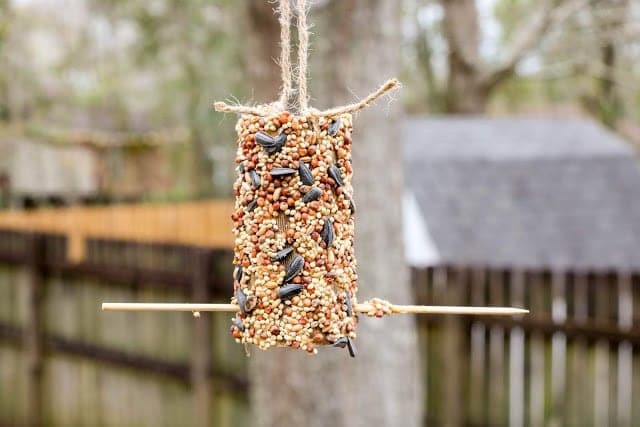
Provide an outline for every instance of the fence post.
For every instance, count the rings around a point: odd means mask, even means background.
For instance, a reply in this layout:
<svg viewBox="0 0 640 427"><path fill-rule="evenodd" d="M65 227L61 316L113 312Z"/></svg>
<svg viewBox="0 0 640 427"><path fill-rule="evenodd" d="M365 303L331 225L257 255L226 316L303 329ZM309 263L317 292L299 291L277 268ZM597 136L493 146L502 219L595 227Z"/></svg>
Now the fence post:
<svg viewBox="0 0 640 427"><path fill-rule="evenodd" d="M514 326L509 333L509 413L509 426L514 427L520 427L524 425L525 407L525 337L524 330L519 326ZM525 305L525 276L524 271L517 269L511 269L508 280L511 302L512 305L522 307Z"/></svg>
<svg viewBox="0 0 640 427"><path fill-rule="evenodd" d="M589 412L584 410L585 407L592 407L593 403L592 399L592 393L588 392L592 384L589 366L589 359L591 356L588 350L587 342L584 337L578 336L573 340L573 347L571 363L572 368L570 385L571 389L569 396L570 416L566 423L570 425L584 425L594 420ZM572 293L573 305L572 322L579 326L583 326L588 322L589 312L589 275L580 271L573 272L573 295Z"/></svg>
<svg viewBox="0 0 640 427"><path fill-rule="evenodd" d="M43 367L43 338L42 306L44 277L43 265L44 261L44 235L33 234L28 237L26 266L27 270L28 303L26 324L23 337L26 354L27 380L28 425L42 425L43 395L42 383Z"/></svg>
<svg viewBox="0 0 640 427"><path fill-rule="evenodd" d="M610 419L610 392L611 388L610 379L610 351L609 342L604 338L600 338L595 342L594 367L594 425L605 427L609 425ZM605 273L597 273L595 283L594 322L601 325L610 325L609 319L611 298L611 284L609 279Z"/></svg>
<svg viewBox="0 0 640 427"><path fill-rule="evenodd" d="M567 339L563 332L556 332L552 335L551 350L551 424L560 425L567 423L566 402L567 393L566 388L567 352ZM556 270L551 273L551 316L554 324L561 325L565 323L567 319L566 278L567 273L562 270Z"/></svg>
<svg viewBox="0 0 640 427"><path fill-rule="evenodd" d="M428 356L431 360L428 361L431 367L431 372L436 372L439 374L429 377L431 389L428 395L429 399L425 413L426 417L429 421L439 425L446 425L448 418L445 406L445 399L440 398L446 394L446 387L445 382L448 377L448 370L457 368L446 362L446 350L444 350L444 332L445 328L444 324L439 324L431 328L428 333ZM437 266L432 268L430 286L431 296L430 303L438 305L444 305L446 300L445 296L447 291L447 286L450 279L450 273L445 266Z"/></svg>
<svg viewBox="0 0 640 427"><path fill-rule="evenodd" d="M529 412L529 425L534 426L542 426L545 422L545 342L543 334L539 331L533 330L530 336L530 345L529 349L530 353ZM547 308L545 302L545 282L543 272L530 272L528 284L530 295L530 302L531 320L539 320L543 321L547 319Z"/></svg>
<svg viewBox="0 0 640 427"><path fill-rule="evenodd" d="M443 426L458 426L466 423L463 387L462 382L466 375L466 368L463 357L466 352L464 345L463 325L459 316L445 316L443 328L444 336L443 345L444 367L443 421ZM448 269L446 294L444 298L447 305L463 305L466 275L466 270L459 268Z"/></svg>
<svg viewBox="0 0 640 427"><path fill-rule="evenodd" d="M505 350L505 334L504 327L500 325L495 325L490 327L489 332L489 369L488 380L489 394L491 403L488 409L488 423L491 425L504 425L508 423L508 407L506 387ZM504 271L498 268L492 268L489 273L489 281L488 285L489 293L489 305L500 306L505 304L504 299Z"/></svg>
<svg viewBox="0 0 640 427"><path fill-rule="evenodd" d="M617 403L617 425L622 426L631 426L633 419L633 347L629 341L624 341L618 344L618 356ZM618 318L618 326L621 331L629 331L633 326L633 301L632 278L629 272L617 272L618 296L617 306Z"/></svg>
<svg viewBox="0 0 640 427"><path fill-rule="evenodd" d="M211 426L211 404L212 386L211 382L212 348L211 314L202 312L199 318L194 319L194 323L192 339L191 380L193 391L194 417L196 425L203 426ZM193 253L193 267L192 294L193 302L209 302L209 280L212 252L202 248L194 248Z"/></svg>
<svg viewBox="0 0 640 427"><path fill-rule="evenodd" d="M470 338L470 373L469 377L470 381L469 390L469 424L476 425L485 425L487 422L487 408L491 401L487 396L486 389L487 376L486 361L486 331L487 329L485 323L480 319L475 319L471 325ZM487 305L485 296L487 268L482 267L474 267L471 272L470 293L471 291L471 305L478 306L482 306Z"/></svg>

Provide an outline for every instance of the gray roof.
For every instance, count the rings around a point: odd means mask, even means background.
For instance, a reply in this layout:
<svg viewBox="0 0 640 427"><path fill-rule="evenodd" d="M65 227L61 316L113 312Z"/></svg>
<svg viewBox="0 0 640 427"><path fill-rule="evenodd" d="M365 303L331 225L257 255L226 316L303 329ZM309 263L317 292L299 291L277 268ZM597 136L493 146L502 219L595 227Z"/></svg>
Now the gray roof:
<svg viewBox="0 0 640 427"><path fill-rule="evenodd" d="M532 268L612 269L640 270L640 168L632 150L618 137L589 121L568 120L443 118L409 120L406 126L405 161L407 185L415 197L428 231L430 241L434 245L441 263Z"/></svg>

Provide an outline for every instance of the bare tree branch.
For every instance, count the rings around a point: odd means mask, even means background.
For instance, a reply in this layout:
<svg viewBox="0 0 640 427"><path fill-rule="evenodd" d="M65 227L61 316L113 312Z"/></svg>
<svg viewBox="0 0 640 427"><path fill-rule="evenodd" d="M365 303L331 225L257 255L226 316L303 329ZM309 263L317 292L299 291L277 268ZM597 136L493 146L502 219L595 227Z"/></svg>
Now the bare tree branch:
<svg viewBox="0 0 640 427"><path fill-rule="evenodd" d="M449 47L449 54L455 57L459 64L470 70L477 70L481 69L478 47L479 43L479 28L477 7L474 0L465 0L461 1L453 0L441 0L441 4L444 10L443 30Z"/></svg>
<svg viewBox="0 0 640 427"><path fill-rule="evenodd" d="M559 80L580 77L590 77L596 79L601 79L606 78L611 79L614 84L625 90L632 91L636 91L640 90L640 85L636 83L632 73L625 73L619 68L612 68L600 62L592 62L593 58L585 58L581 64L571 60L561 63L551 64L536 72L528 76L536 80ZM610 71L615 71L614 75Z"/></svg>
<svg viewBox="0 0 640 427"><path fill-rule="evenodd" d="M540 44L547 34L564 23L570 17L582 7L588 3L588 0L546 0L542 5L539 13L529 21L529 25L525 25L514 35L512 44L506 49L507 53L504 59L498 65L491 67L483 73L481 80L484 85L490 88L495 86L511 74L519 62L534 48Z"/></svg>
<svg viewBox="0 0 640 427"><path fill-rule="evenodd" d="M622 42L627 40L632 41L637 41L640 34L640 22L627 21L624 26L617 25L608 26L607 28L597 27L591 25L579 26L563 29L563 33L568 36L584 40L585 37L596 37L603 40L609 40Z"/></svg>

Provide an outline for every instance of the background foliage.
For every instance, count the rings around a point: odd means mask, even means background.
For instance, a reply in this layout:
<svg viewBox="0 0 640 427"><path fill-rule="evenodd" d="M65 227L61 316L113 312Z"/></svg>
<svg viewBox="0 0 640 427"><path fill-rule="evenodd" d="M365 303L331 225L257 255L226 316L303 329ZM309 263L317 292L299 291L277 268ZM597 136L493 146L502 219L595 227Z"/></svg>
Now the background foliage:
<svg viewBox="0 0 640 427"><path fill-rule="evenodd" d="M233 121L213 114L210 102L235 94L244 101L253 99L252 83L247 77L252 64L246 48L248 29L246 3L229 0L165 0L135 1L113 0L70 0L52 2L45 0L1 0L0 5L0 120L6 123L30 121L60 126L134 130L186 126L192 136L192 155L197 160L190 180L176 192L190 196L225 194L230 187ZM551 0L543 2L525 0L406 0L399 3L403 9L403 101L410 114L438 113L591 115L634 141L640 141L640 87L640 5L629 0ZM315 1L313 17L321 30L330 9L338 7L337 0ZM314 33L313 46L326 49ZM313 73L322 72L322 63L315 62ZM270 13L269 6L259 12Z"/></svg>

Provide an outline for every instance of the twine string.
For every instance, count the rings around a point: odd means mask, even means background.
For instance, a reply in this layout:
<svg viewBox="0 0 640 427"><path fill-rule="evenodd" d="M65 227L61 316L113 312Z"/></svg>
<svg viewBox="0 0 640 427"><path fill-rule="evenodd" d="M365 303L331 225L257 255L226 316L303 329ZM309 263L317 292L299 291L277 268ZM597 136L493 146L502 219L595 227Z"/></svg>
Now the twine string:
<svg viewBox="0 0 640 427"><path fill-rule="evenodd" d="M284 111L289 111L297 107L297 113L303 115L332 117L348 113L354 113L369 107L384 95L400 86L400 82L394 78L388 80L376 90L358 102L336 107L321 111L308 106L309 99L308 87L309 26L307 21L308 9L307 0L296 0L298 40L297 90L298 94L297 105L292 105L294 96L293 77L291 58L291 36L290 29L292 18L290 0L280 0L278 9L281 28L281 50L280 61L282 85L279 100L274 103L255 106L245 105L234 105L219 101L214 103L215 110L221 112L254 115L264 117L278 114Z"/></svg>
<svg viewBox="0 0 640 427"><path fill-rule="evenodd" d="M313 115L318 116L332 117L348 113L355 113L368 107L377 101L381 97L397 88L401 87L400 82L395 78L393 78L388 80L376 90L368 95L359 102L336 107L322 111L313 109L312 111Z"/></svg>
<svg viewBox="0 0 640 427"><path fill-rule="evenodd" d="M278 8L279 14L279 21L281 28L281 46L280 63L282 84L279 101L283 110L289 110L293 92L292 77L291 50L291 36L290 32L291 18L291 9L289 0L281 0Z"/></svg>
<svg viewBox="0 0 640 427"><path fill-rule="evenodd" d="M306 0L297 0L297 15L298 43L298 107L300 114L305 114L308 107L308 69L308 57L309 35L309 29L307 19L308 10Z"/></svg>

